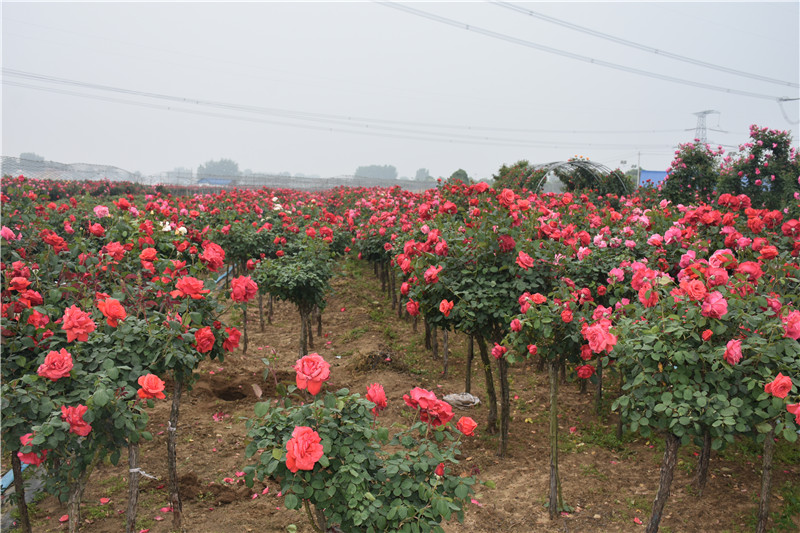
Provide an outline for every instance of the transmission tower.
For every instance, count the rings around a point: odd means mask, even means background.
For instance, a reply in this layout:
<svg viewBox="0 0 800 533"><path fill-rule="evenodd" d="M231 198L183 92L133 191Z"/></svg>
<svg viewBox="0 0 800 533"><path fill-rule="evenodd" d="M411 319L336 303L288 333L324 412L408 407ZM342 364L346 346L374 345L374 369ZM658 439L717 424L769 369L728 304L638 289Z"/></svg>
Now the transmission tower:
<svg viewBox="0 0 800 533"><path fill-rule="evenodd" d="M707 132L706 119L707 115L712 114L720 114L720 112L715 110L704 110L704 111L693 113L697 118L697 124L695 130L695 138L699 140L702 144L706 144L708 142L707 137Z"/></svg>

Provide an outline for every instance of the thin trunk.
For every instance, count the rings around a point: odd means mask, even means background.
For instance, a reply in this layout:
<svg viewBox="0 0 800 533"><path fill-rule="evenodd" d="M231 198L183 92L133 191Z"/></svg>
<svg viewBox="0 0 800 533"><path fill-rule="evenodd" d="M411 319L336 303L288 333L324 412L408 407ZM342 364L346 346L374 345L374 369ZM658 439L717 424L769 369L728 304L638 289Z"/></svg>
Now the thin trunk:
<svg viewBox="0 0 800 533"><path fill-rule="evenodd" d="M448 330L444 329L442 334L443 340L442 338L443 344L443 378L447 379L448 369Z"/></svg>
<svg viewBox="0 0 800 533"><path fill-rule="evenodd" d="M175 386L173 394L173 399L168 426L168 438L167 445L170 505L172 507L173 519L172 529L182 531L182 504L179 492L177 466L177 458L176 449L179 412L183 383L179 377L175 375Z"/></svg>
<svg viewBox="0 0 800 533"><path fill-rule="evenodd" d="M249 339L248 338L248 330L247 326L248 322L247 309L247 305L245 302L242 306L243 318L243 354L247 353Z"/></svg>
<svg viewBox="0 0 800 533"><path fill-rule="evenodd" d="M543 372L545 369L546 360L544 356L540 354L537 362L537 366L536 368L537 372Z"/></svg>
<svg viewBox="0 0 800 533"><path fill-rule="evenodd" d="M417 326L418 322L418 316L414 316L413 319L412 328L412 332L413 334L417 334L418 330Z"/></svg>
<svg viewBox="0 0 800 533"><path fill-rule="evenodd" d="M558 411L557 401L558 385L559 364L558 359L552 359L549 364L549 398L550 402L549 423L550 455L550 469L548 502L550 520L552 520L558 517L561 502L559 500L559 485L560 483L558 469L558 421L557 417Z"/></svg>
<svg viewBox="0 0 800 533"><path fill-rule="evenodd" d="M126 533L134 533L138 509L139 485L140 475L138 469L139 447L138 443L129 443L128 453L129 451L129 498L126 516Z"/></svg>
<svg viewBox="0 0 800 533"><path fill-rule="evenodd" d="M623 422L621 412L618 415L618 419L616 429L616 437L618 441L621 441L623 433ZM622 377L620 374L617 393L617 397L620 397L622 394Z"/></svg>
<svg viewBox="0 0 800 533"><path fill-rule="evenodd" d="M17 498L17 506L19 513L20 526L23 533L31 533L31 527L27 504L25 500L25 496L24 483L21 462L16 452L11 452L12 469L14 478L14 485Z"/></svg>
<svg viewBox="0 0 800 533"><path fill-rule="evenodd" d="M482 336L477 336L476 340L478 344L479 351L484 369L487 395L488 397L487 401L489 409L487 421L487 433L494 434L497 432L497 401L491 367L491 362L485 340Z"/></svg>
<svg viewBox="0 0 800 533"><path fill-rule="evenodd" d="M403 311L405 306L402 303L401 298L398 298L397 313L397 318L402 320L403 316Z"/></svg>
<svg viewBox="0 0 800 533"><path fill-rule="evenodd" d="M306 321L306 330L308 338L308 345L310 350L314 350L313 325L312 323L313 307L312 310L306 313L305 319Z"/></svg>
<svg viewBox="0 0 800 533"><path fill-rule="evenodd" d="M431 326L431 343L433 359L439 359L439 353L438 334L436 326Z"/></svg>
<svg viewBox="0 0 800 533"><path fill-rule="evenodd" d="M425 329L425 348L430 350L432 348L431 339L431 328L426 318L423 318L424 325Z"/></svg>
<svg viewBox="0 0 800 533"><path fill-rule="evenodd" d="M308 354L308 347L307 340L308 342L307 327L307 322L304 310L301 308L299 312L301 320L300 319L301 325L300 339L299 350L299 356L302 357Z"/></svg>
<svg viewBox="0 0 800 533"><path fill-rule="evenodd" d="M379 277L378 268L378 263L376 262L374 263L373 264L373 271L375 276L378 277Z"/></svg>
<svg viewBox="0 0 800 533"><path fill-rule="evenodd" d="M69 528L69 533L75 533L81 522L81 514L80 505L85 488L90 474L96 461L97 455L92 462L78 477L70 486L69 496L67 506L69 518L68 526Z"/></svg>
<svg viewBox="0 0 800 533"><path fill-rule="evenodd" d="M394 269L390 269L390 274L389 278L390 284L391 304L393 310L398 304L398 300L396 290L396 275Z"/></svg>
<svg viewBox="0 0 800 533"><path fill-rule="evenodd" d="M562 385L566 385L567 383L566 370L566 362L562 359L559 366L560 370L560 380Z"/></svg>
<svg viewBox="0 0 800 533"><path fill-rule="evenodd" d="M260 327L260 331L263 333L265 330L264 313L263 298L263 294L259 293L258 298L259 313Z"/></svg>
<svg viewBox="0 0 800 533"><path fill-rule="evenodd" d="M579 394L584 395L587 391L587 387L588 379L583 379L579 378Z"/></svg>
<svg viewBox="0 0 800 533"><path fill-rule="evenodd" d="M708 428L704 428L703 437L703 444L698 461L697 471L694 484L699 496L702 496L707 480L708 469L710 460L712 439Z"/></svg>
<svg viewBox="0 0 800 533"><path fill-rule="evenodd" d="M323 335L322 329L322 314L321 310L317 307L315 307L316 311L317 331L317 336L320 337Z"/></svg>
<svg viewBox="0 0 800 533"><path fill-rule="evenodd" d="M770 493L771 487L771 476L772 462L774 450L774 426L772 426L769 432L766 434L764 443L762 467L762 478L758 514L758 520L756 528L756 533L765 533L769 516Z"/></svg>
<svg viewBox="0 0 800 533"><path fill-rule="evenodd" d="M507 453L508 435L510 416L510 385L508 379L508 363L503 356L498 361L499 372L500 376L501 400L501 425L500 441L498 451L498 457L505 457Z"/></svg>
<svg viewBox="0 0 800 533"><path fill-rule="evenodd" d="M603 379L603 368L602 357L598 357L596 369L597 383L595 393L595 409L597 414L599 415L601 411L602 407Z"/></svg>
<svg viewBox="0 0 800 533"><path fill-rule="evenodd" d="M273 303L274 299L272 294L269 295L268 306L268 322L271 326L273 319Z"/></svg>
<svg viewBox="0 0 800 533"><path fill-rule="evenodd" d="M667 433L665 441L665 450L661 467L659 488L653 504L651 518L646 529L646 533L657 533L665 505L669 497L671 485L677 460L678 450L680 439L672 433Z"/></svg>
<svg viewBox="0 0 800 533"><path fill-rule="evenodd" d="M386 276L385 267L384 263L380 263L379 272L379 276L381 284L381 293L385 293L386 291Z"/></svg>
<svg viewBox="0 0 800 533"><path fill-rule="evenodd" d="M474 335L469 335L469 340L467 350L467 355L465 373L465 393L471 393L471 374L472 364L474 356Z"/></svg>

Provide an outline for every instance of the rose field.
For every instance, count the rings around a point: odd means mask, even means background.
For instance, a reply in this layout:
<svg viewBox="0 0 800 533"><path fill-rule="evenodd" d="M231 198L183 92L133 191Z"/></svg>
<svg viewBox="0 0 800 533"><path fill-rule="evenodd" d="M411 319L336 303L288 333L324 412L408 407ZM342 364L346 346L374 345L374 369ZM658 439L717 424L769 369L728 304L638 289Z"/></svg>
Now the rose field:
<svg viewBox="0 0 800 533"><path fill-rule="evenodd" d="M539 175L524 162L502 168L492 183L446 179L429 191L338 188L321 192L233 189L177 196L167 188L115 182L52 182L5 175L2 182L2 424L3 526L23 531L162 532L294 531L724 532L800 531L800 161L788 133L752 127L749 140L733 155L695 143L680 146L663 186L627 189L621 176ZM566 193L536 192L541 179L561 179Z"/></svg>

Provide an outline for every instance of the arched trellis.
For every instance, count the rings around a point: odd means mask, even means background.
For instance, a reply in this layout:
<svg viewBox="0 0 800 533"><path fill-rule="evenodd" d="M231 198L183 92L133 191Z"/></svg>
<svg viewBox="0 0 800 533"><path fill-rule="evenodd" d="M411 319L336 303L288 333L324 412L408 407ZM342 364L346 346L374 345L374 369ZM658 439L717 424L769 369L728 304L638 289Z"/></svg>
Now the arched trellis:
<svg viewBox="0 0 800 533"><path fill-rule="evenodd" d="M553 162L543 164L531 165L531 171L529 177L539 173L542 174L531 191L535 193L540 192L548 177L558 178L558 174L565 173L569 175L581 173L586 173L597 181L606 176L611 175L615 177L619 182L621 189L627 194L631 193L630 184L623 179L621 175L603 164L583 159Z"/></svg>

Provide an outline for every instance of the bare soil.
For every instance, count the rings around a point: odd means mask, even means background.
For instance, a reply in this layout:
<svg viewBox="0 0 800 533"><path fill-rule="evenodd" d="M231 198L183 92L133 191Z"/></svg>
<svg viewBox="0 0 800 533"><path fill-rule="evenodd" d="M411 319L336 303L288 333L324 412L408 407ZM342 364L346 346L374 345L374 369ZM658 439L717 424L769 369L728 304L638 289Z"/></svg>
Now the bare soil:
<svg viewBox="0 0 800 533"><path fill-rule="evenodd" d="M530 365L517 365L510 370L513 400L508 457L496 457L497 438L485 433L486 409L482 405L456 414L472 416L479 424L478 435L463 444L461 463L454 468L496 483L495 490L480 486L463 524L453 521L444 526L447 532L615 532L644 531L635 518L646 524L657 488L663 441L628 438L614 446L615 417L598 418L594 413L592 393L580 394L574 382L560 388L560 468L564 498L575 510L551 522L545 507L549 462L547 376ZM198 533L283 532L293 523L299 532L312 532L304 514L284 509L275 482L247 489L238 473L245 467L246 419L252 417L254 403L276 396L274 379L263 380L263 357L273 357L278 381L290 384L294 378L292 367L298 356L299 316L293 305L275 302L273 322L260 331L258 305L249 305L250 347L245 355L238 350L223 361L206 361L200 366L198 380L182 402L178 435L178 453L185 531ZM343 387L365 392L370 382L383 384L390 404L380 417L388 424L401 419L402 395L417 385L442 395L464 391L466 337L450 334L450 370L446 379L442 375L442 363L423 348L424 329L420 323L416 334L407 318L400 320L369 266L350 262L333 281L333 290L322 318L323 336L314 338L315 350L333 365L329 390ZM670 497L662 523L662 532L752 531L760 478L760 461L756 454L726 452L712 455L709 481L702 499L691 488L698 448L682 446ZM161 401L151 410L150 430L155 438L141 446L141 468L158 479L141 480L138 528L157 533L173 531L167 491L166 430L170 401ZM119 465L102 464L93 472L84 496L82 531L105 533L124 531L128 470L125 453ZM58 521L67 509L50 496L35 503L34 532L66 531L67 525ZM774 466L772 510L781 509L779 488L788 481L800 479L800 464L778 463ZM477 353L473 364L472 393L486 400L483 374ZM104 506L99 499L111 498Z"/></svg>

